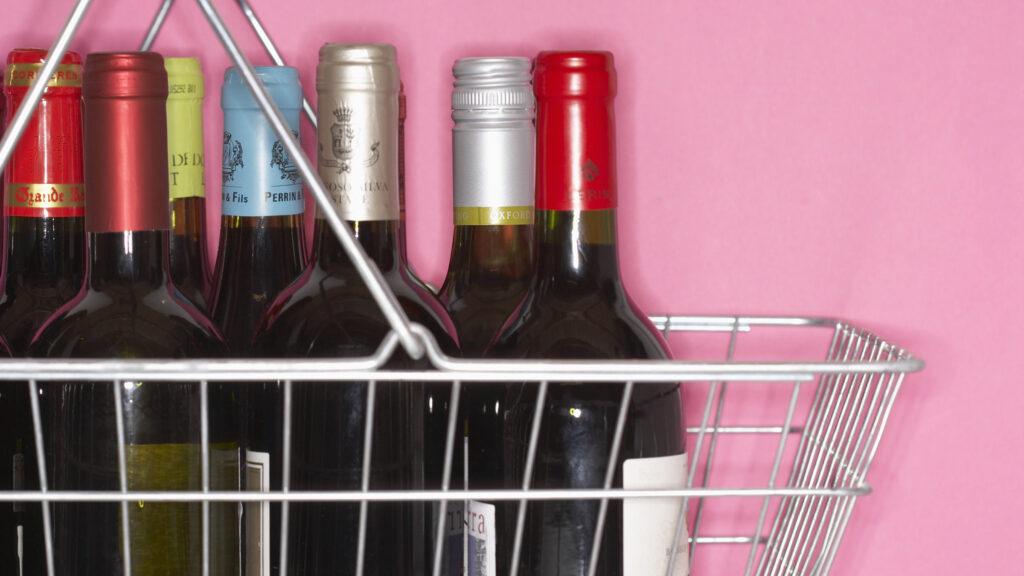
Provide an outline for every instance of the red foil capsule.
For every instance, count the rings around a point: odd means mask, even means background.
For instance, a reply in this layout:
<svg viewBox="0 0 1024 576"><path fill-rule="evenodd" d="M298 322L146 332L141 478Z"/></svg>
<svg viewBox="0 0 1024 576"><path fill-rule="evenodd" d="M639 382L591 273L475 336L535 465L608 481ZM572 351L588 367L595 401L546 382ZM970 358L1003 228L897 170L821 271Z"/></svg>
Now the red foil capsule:
<svg viewBox="0 0 1024 576"><path fill-rule="evenodd" d="M86 58L84 87L85 177L91 195L85 212L86 233L158 230L170 229L166 109L168 82L162 56L154 52L91 53Z"/></svg>
<svg viewBox="0 0 1024 576"><path fill-rule="evenodd" d="M613 56L610 52L541 52L536 59L534 67L534 89L537 105L537 123L536 210L600 210L617 208L616 164L613 103L616 90L616 79Z"/></svg>
<svg viewBox="0 0 1024 576"><path fill-rule="evenodd" d="M37 217L80 217L84 215L85 195L83 180L82 115L82 58L78 53L68 51L48 83L40 101L8 163L5 176L5 215L10 216ZM7 108L13 114L20 107L47 56L47 51L39 49L16 49L9 54L4 82Z"/></svg>

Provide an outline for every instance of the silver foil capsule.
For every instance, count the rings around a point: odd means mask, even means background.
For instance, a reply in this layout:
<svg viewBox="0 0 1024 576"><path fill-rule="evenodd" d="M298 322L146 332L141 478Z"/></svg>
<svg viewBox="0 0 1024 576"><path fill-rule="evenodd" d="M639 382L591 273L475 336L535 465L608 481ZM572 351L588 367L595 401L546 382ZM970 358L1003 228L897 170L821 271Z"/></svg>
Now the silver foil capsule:
<svg viewBox="0 0 1024 576"><path fill-rule="evenodd" d="M535 102L531 84L530 59L516 57L458 59L453 66L454 86L452 95L453 143L453 174L455 225L486 225L533 224L535 161Z"/></svg>

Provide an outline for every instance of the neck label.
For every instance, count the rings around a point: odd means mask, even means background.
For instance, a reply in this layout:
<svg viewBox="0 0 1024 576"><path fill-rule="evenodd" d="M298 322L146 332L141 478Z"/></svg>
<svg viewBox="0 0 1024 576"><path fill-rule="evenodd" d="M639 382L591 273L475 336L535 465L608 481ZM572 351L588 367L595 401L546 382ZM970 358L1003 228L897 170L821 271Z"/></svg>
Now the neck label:
<svg viewBox="0 0 1024 576"><path fill-rule="evenodd" d="M198 99L169 99L167 104L168 124L168 145L169 187L171 200L194 197L205 198L205 164L202 127L203 123L202 101ZM172 85L171 89L180 88L184 85ZM195 84L187 84L188 87L195 88Z"/></svg>
<svg viewBox="0 0 1024 576"><path fill-rule="evenodd" d="M337 211L342 218L349 221L378 221L399 220L398 154L398 103L396 94L352 90L345 93L321 91L319 95L317 156L319 173Z"/></svg>
<svg viewBox="0 0 1024 576"><path fill-rule="evenodd" d="M567 166L561 186L550 186L537 196L537 208L543 210L569 211L574 210L604 210L616 208L617 202L615 190L607 176L602 175L602 170L611 170L609 165L596 162L589 156L574 165Z"/></svg>
<svg viewBox="0 0 1024 576"><path fill-rule="evenodd" d="M82 183L69 184L7 183L5 213L9 216L34 217L84 217L85 189Z"/></svg>
<svg viewBox="0 0 1024 576"><path fill-rule="evenodd" d="M532 206L503 206L499 207L455 207L454 212L454 225L459 226L513 225L532 225L534 221L534 210Z"/></svg>
<svg viewBox="0 0 1024 576"><path fill-rule="evenodd" d="M538 98L538 138L539 146L536 208L540 210L571 211L584 210L609 210L617 207L615 142L612 103L610 99L588 98L563 98L546 100Z"/></svg>
<svg viewBox="0 0 1024 576"><path fill-rule="evenodd" d="M43 63L14 63L9 66L5 79L8 86L30 87L42 68ZM48 87L82 87L82 64L59 64L47 84Z"/></svg>
<svg viewBox="0 0 1024 576"><path fill-rule="evenodd" d="M223 134L222 195L222 214L232 216L259 217L293 215L303 213L305 208L303 184L296 166L285 150L284 145L264 119L261 111L244 109L225 112L225 129ZM283 112L293 134L298 139L299 111L288 110Z"/></svg>
<svg viewBox="0 0 1024 576"><path fill-rule="evenodd" d="M478 127L471 123L457 123L453 132L453 195L456 225L510 225L533 224L534 183L535 179L535 139L532 121L521 121L516 123L505 122L501 129L489 128L483 123Z"/></svg>

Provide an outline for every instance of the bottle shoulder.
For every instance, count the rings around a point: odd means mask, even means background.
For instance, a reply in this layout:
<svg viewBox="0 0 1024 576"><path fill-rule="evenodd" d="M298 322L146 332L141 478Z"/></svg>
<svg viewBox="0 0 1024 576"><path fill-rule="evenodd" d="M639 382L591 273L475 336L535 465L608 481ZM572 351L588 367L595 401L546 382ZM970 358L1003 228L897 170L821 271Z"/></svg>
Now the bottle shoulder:
<svg viewBox="0 0 1024 576"><path fill-rule="evenodd" d="M24 353L32 338L41 326L63 305L74 297L74 291L65 282L58 285L50 285L29 287L20 285L5 292L0 302L0 333L4 334L15 352L19 354Z"/></svg>
<svg viewBox="0 0 1024 576"><path fill-rule="evenodd" d="M499 358L598 359L664 359L669 357L667 345L648 320L630 299L620 285L603 290L574 295L533 291L528 294L517 311L506 323L485 352L485 356Z"/></svg>
<svg viewBox="0 0 1024 576"><path fill-rule="evenodd" d="M56 312L37 333L30 348L30 355L38 357L126 358L185 358L222 357L227 353L221 336L206 317L164 285L146 290L110 292L86 289Z"/></svg>
<svg viewBox="0 0 1024 576"><path fill-rule="evenodd" d="M325 269L313 263L291 287L282 293L268 311L256 340L256 350L292 357L354 357L372 354L391 328L372 295L354 269ZM409 319L422 325L429 330L447 354L457 354L451 322L439 301L425 288L409 281L398 271L384 275L385 280Z"/></svg>
<svg viewBox="0 0 1024 576"><path fill-rule="evenodd" d="M455 326L447 310L438 297L420 280L408 271L405 266L399 266L396 270L384 276L385 281L394 294L403 310L412 322L421 323L434 337L444 353L451 355L458 355L458 346Z"/></svg>
<svg viewBox="0 0 1024 576"><path fill-rule="evenodd" d="M286 357L358 357L372 354L390 330L386 320L357 275L338 274L314 264L308 267L296 282L282 292L268 310L255 339L254 348L258 353Z"/></svg>

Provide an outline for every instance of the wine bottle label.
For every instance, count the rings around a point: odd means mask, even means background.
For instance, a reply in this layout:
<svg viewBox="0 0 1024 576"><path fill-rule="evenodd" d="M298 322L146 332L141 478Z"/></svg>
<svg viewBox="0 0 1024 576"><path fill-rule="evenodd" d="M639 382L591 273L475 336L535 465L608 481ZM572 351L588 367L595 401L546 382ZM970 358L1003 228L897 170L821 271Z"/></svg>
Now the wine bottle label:
<svg viewBox="0 0 1024 576"><path fill-rule="evenodd" d="M652 574L666 574L676 537L678 523L683 516L683 498L646 499L628 498L623 500L623 576L648 576ZM687 454L652 458L627 459L623 466L623 488L640 490L681 489L686 487L687 471ZM689 574L688 536L685 523L681 528L672 576L685 576Z"/></svg>
<svg viewBox="0 0 1024 576"><path fill-rule="evenodd" d="M181 503L140 501L129 503L130 543L133 574L197 574L202 553L202 510L199 502ZM125 447L129 490L162 491L199 489L201 448L196 444L129 444ZM221 574L238 573L238 539L237 506L215 504L210 506L211 572ZM215 490L238 490L238 451L236 443L211 445L211 488Z"/></svg>
<svg viewBox="0 0 1024 576"><path fill-rule="evenodd" d="M271 576L270 546L270 502L251 502L245 504L246 556L245 560L246 574L254 576ZM246 491L266 492L270 490L270 453L246 450Z"/></svg>
<svg viewBox="0 0 1024 576"><path fill-rule="evenodd" d="M205 182L204 155L201 148L199 150L184 148L169 148L169 187L171 200L196 197L205 199Z"/></svg>
<svg viewBox="0 0 1024 576"><path fill-rule="evenodd" d="M305 208L303 184L297 168L281 142L258 110L233 110L225 115L225 130L223 136L223 158L222 215L256 217L294 215L303 213ZM291 131L298 138L298 115L288 120Z"/></svg>
<svg viewBox="0 0 1024 576"><path fill-rule="evenodd" d="M612 166L607 160L596 155L585 157L565 169L564 180L556 185L550 185L537 193L537 209L544 210L568 211L573 210L603 210L616 208L617 202L613 181L607 173L612 171Z"/></svg>
<svg viewBox="0 0 1024 576"><path fill-rule="evenodd" d="M85 193L84 184L80 183L69 184L53 183L44 184L38 183L20 183L8 182L6 186L6 200L5 213L9 216L48 217L84 217Z"/></svg>
<svg viewBox="0 0 1024 576"><path fill-rule="evenodd" d="M258 106L237 68L229 68L225 73L221 94L221 106L224 112L223 152L222 159L222 215L253 217L282 216L301 214L305 208L303 185L297 166ZM255 73L281 114L296 141L300 139L300 117L302 94L298 71L294 68L281 66L263 66L255 68Z"/></svg>
<svg viewBox="0 0 1024 576"><path fill-rule="evenodd" d="M335 207L342 219L350 221L399 220L399 210L398 161L398 102L396 93L355 90L319 92L318 127L318 171Z"/></svg>
<svg viewBox="0 0 1024 576"><path fill-rule="evenodd" d="M515 122L505 120L499 128L488 128L471 123L457 123L453 133L453 195L456 225L533 224L535 165L535 137L532 121L524 120ZM469 216L466 209L476 209L476 215Z"/></svg>
<svg viewBox="0 0 1024 576"><path fill-rule="evenodd" d="M445 556L443 560L442 573L447 576L496 576L496 506L476 501L468 501L468 511L464 502L452 501L448 503L446 518L445 547ZM434 502L434 518L439 513L439 504Z"/></svg>
<svg viewBox="0 0 1024 576"><path fill-rule="evenodd" d="M14 63L9 65L5 80L7 86L18 86L27 87L31 85L43 67L43 63ZM59 64L47 84L48 87L82 87L82 64Z"/></svg>
<svg viewBox="0 0 1024 576"><path fill-rule="evenodd" d="M83 77L81 59L77 53L68 51L48 82L38 107L30 117L6 167L5 176L4 215L36 218L59 217L84 217L82 104L81 91ZM31 84L38 76L48 52L38 49L20 49L12 51L5 77L8 115L12 116L21 106Z"/></svg>
<svg viewBox="0 0 1024 576"><path fill-rule="evenodd" d="M194 197L205 198L205 175L204 160L202 99L203 89L200 76L184 76L179 79L172 79L169 85L170 96L167 101L169 170L169 188L171 200Z"/></svg>
<svg viewBox="0 0 1024 576"><path fill-rule="evenodd" d="M539 148L537 158L537 209L562 211L579 210L604 210L617 208L616 174L612 102L609 98L545 98L538 95L538 112L537 119Z"/></svg>
<svg viewBox="0 0 1024 576"><path fill-rule="evenodd" d="M454 213L454 225L459 226L504 225L533 225L534 210L532 206L499 206L497 207L456 207Z"/></svg>

